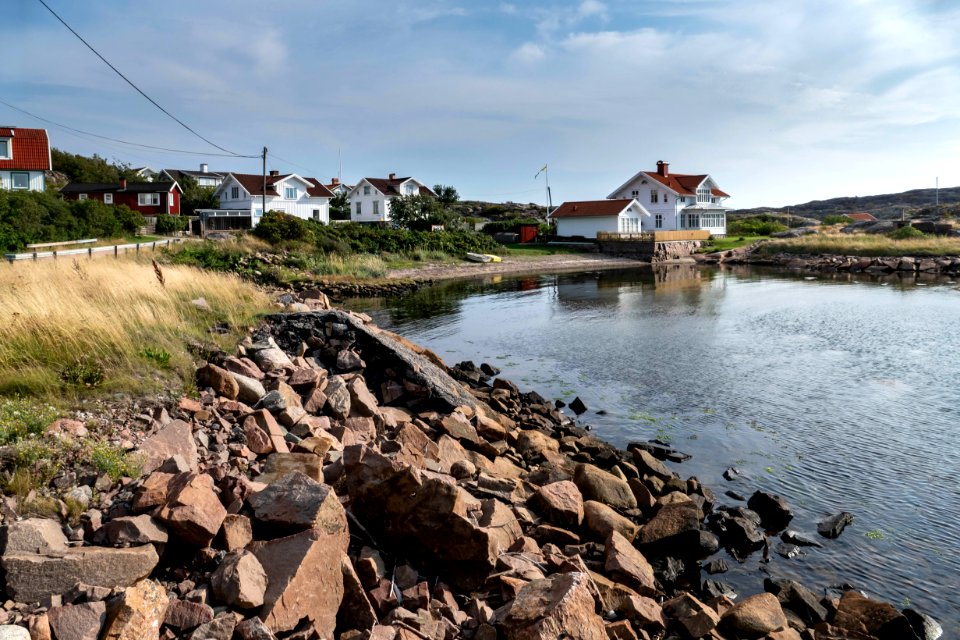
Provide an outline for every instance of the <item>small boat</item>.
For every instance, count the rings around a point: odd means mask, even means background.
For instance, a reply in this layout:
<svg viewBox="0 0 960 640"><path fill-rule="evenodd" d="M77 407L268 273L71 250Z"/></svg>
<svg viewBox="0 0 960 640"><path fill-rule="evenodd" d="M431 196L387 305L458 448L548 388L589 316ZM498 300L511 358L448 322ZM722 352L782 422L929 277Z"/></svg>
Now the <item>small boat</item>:
<svg viewBox="0 0 960 640"><path fill-rule="evenodd" d="M502 258L499 256L492 254L482 254L490 258L490 261L496 263L502 262Z"/></svg>
<svg viewBox="0 0 960 640"><path fill-rule="evenodd" d="M492 261L492 257L487 254L482 254L467 252L465 258L470 261L481 263L487 263Z"/></svg>

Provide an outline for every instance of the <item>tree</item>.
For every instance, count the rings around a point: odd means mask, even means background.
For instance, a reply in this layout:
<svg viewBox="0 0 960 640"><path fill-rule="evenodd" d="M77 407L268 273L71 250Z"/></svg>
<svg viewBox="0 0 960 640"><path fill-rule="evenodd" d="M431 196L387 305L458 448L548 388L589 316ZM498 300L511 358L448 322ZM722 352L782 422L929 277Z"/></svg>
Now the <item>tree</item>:
<svg viewBox="0 0 960 640"><path fill-rule="evenodd" d="M349 199L345 190L340 190L335 193L334 197L330 202L330 220L351 220Z"/></svg>
<svg viewBox="0 0 960 640"><path fill-rule="evenodd" d="M416 194L396 197L392 199L390 206L390 217L395 226L411 230L428 230L434 225L447 225L453 222L454 217L448 210L444 209L436 198Z"/></svg>
<svg viewBox="0 0 960 640"><path fill-rule="evenodd" d="M453 186L437 184L432 188L437 197L437 201L442 205L446 207L460 200L458 192Z"/></svg>
<svg viewBox="0 0 960 640"><path fill-rule="evenodd" d="M219 199L214 195L216 190L214 187L201 187L196 179L191 176L184 174L178 183L183 191L181 198L181 214L189 216L194 214L197 209L215 209L219 208Z"/></svg>
<svg viewBox="0 0 960 640"><path fill-rule="evenodd" d="M73 182L102 183L119 183L119 172L117 167L95 153L91 158L63 151L53 148L51 151L52 169L66 175Z"/></svg>

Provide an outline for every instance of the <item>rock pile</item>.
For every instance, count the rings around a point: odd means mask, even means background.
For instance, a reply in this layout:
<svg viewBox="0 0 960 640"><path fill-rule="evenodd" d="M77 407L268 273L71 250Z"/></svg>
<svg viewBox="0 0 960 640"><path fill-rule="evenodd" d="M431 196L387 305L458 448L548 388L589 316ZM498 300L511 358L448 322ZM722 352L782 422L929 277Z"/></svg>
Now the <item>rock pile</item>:
<svg viewBox="0 0 960 640"><path fill-rule="evenodd" d="M0 557L9 598L4 620L27 628L32 639L116 638L420 640L507 640L701 638L724 639L931 638L937 626L929 618L851 593L820 599L797 582L769 580L762 592L735 602L700 579L700 562L722 546L746 552L766 543L765 528L785 527L792 514L780 498L757 492L746 509L714 510L715 495L694 478L683 479L664 465L670 450L641 444L623 452L595 439L537 393L522 393L490 367L463 363L449 372L435 355L347 313L327 311L274 316L233 354L218 354L197 372L200 400L184 398L174 411L157 413L157 429L142 445L148 475L123 485L101 515L85 518L82 539L70 545L57 524L44 520L24 520L5 526ZM0 626L0 638L18 633Z"/></svg>

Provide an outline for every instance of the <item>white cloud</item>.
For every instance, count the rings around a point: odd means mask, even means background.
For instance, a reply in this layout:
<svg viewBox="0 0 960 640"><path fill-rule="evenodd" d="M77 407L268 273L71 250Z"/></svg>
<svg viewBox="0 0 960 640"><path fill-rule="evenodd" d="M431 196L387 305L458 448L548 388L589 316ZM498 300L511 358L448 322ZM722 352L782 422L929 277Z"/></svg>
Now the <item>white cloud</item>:
<svg viewBox="0 0 960 640"><path fill-rule="evenodd" d="M540 62L546 58L546 51L541 45L531 42L527 42L522 45L513 52L511 57L517 61L526 64L530 64Z"/></svg>
<svg viewBox="0 0 960 640"><path fill-rule="evenodd" d="M577 10L577 14L582 17L586 17L597 16L603 19L607 19L607 6L598 0L583 0Z"/></svg>
<svg viewBox="0 0 960 640"><path fill-rule="evenodd" d="M517 6L511 3L501 3L499 6L500 11L505 14L512 15L517 14Z"/></svg>

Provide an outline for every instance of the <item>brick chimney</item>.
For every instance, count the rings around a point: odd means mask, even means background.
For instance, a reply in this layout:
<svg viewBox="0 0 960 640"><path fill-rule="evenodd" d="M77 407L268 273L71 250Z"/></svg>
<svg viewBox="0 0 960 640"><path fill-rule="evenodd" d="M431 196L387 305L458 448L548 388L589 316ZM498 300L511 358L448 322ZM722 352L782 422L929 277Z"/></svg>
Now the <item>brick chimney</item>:
<svg viewBox="0 0 960 640"><path fill-rule="evenodd" d="M125 178L120 178L120 189L124 191L127 187L127 179Z"/></svg>
<svg viewBox="0 0 960 640"><path fill-rule="evenodd" d="M657 162L657 173L665 178L669 176L668 166L669 168L669 163L661 160Z"/></svg>
<svg viewBox="0 0 960 640"><path fill-rule="evenodd" d="M335 186L339 184L339 178L335 177L333 178L332 179L332 185Z"/></svg>
<svg viewBox="0 0 960 640"><path fill-rule="evenodd" d="M270 170L269 172L269 176L274 177L280 176L279 175L279 171L277 170Z"/></svg>
<svg viewBox="0 0 960 640"><path fill-rule="evenodd" d="M394 173L390 173L388 177L389 180L393 180L396 178L396 174Z"/></svg>

